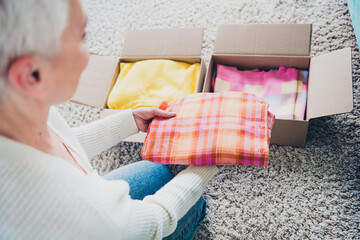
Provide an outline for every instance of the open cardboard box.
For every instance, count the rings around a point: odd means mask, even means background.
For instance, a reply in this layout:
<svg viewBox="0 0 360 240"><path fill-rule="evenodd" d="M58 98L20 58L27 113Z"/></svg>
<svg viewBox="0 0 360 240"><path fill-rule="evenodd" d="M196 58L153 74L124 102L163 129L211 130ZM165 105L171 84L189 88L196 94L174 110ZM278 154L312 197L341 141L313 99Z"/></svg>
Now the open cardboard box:
<svg viewBox="0 0 360 240"><path fill-rule="evenodd" d="M149 59L167 59L191 63L200 63L201 65L197 88L197 92L202 92L206 71L206 67L201 55L203 36L203 28L183 28L181 29L168 29L138 30L128 31L126 35L122 55L118 60L110 57L91 54L88 66L81 76L77 92L73 96L72 101L90 106L104 109L102 117L106 116L120 110L107 109L107 99L111 90L115 83L119 74L120 62L131 62ZM124 141L144 142L146 133L140 132L125 139Z"/></svg>
<svg viewBox="0 0 360 240"><path fill-rule="evenodd" d="M205 79L203 92L212 92L211 79L215 64L220 64L237 67L242 70L250 70L256 68L266 70L275 69L281 66L292 67L309 71L307 104L305 120L294 120L276 119L273 127L271 140L271 144L298 146L302 147L305 146L306 138L310 119L330 115L352 111L353 107L352 82L351 55L351 49L347 48L315 57L310 57L311 35L311 24L249 24L245 25L219 25L215 43L214 53L211 57Z"/></svg>

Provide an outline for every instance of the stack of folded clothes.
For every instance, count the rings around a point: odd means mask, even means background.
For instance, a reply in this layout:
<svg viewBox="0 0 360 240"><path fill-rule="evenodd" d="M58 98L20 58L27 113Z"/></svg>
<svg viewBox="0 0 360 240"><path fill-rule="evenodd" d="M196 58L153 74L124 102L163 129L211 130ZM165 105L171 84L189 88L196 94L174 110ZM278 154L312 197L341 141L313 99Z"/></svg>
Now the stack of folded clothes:
<svg viewBox="0 0 360 240"><path fill-rule="evenodd" d="M212 85L214 92L221 92L234 91L252 93L267 100L269 104L269 111L273 113L276 118L283 119L304 120L305 116L306 103L307 99L308 71L304 70L299 70L292 68L281 67L277 70L263 71L256 69L249 71L243 71L239 70L235 67L231 67L217 64L212 80Z"/></svg>

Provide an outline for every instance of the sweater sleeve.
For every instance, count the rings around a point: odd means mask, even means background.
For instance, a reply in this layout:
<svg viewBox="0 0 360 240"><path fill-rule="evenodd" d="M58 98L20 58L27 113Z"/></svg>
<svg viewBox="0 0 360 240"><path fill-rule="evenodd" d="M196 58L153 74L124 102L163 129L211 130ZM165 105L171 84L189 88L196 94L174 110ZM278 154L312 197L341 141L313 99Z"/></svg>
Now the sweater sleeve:
<svg viewBox="0 0 360 240"><path fill-rule="evenodd" d="M125 110L100 120L98 120L83 126L72 128L72 131L84 149L89 159L93 158L94 156L111 147L118 143L127 137L138 132L139 131L137 127L131 110Z"/></svg>
<svg viewBox="0 0 360 240"><path fill-rule="evenodd" d="M153 236L154 239L161 239L171 234L176 229L177 223L198 200L202 194L205 187L213 176L218 172L218 168L215 166L191 166L181 172L172 180L157 192L154 195L148 196L142 201L143 209L136 207L140 210L133 213L129 221L135 224L146 225L147 217L143 215L149 211L144 209L151 209L156 217L153 222L154 223L150 233L133 232L129 232L129 234L146 234L143 235L128 236L132 239L146 239L146 236ZM147 214L148 217L152 215ZM138 205L138 203L133 203Z"/></svg>

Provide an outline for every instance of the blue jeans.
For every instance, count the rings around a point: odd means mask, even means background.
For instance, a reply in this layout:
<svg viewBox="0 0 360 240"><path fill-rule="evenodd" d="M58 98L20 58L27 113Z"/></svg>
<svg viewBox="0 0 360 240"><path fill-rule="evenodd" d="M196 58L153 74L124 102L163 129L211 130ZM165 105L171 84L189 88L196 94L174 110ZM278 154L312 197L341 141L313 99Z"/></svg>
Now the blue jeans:
<svg viewBox="0 0 360 240"><path fill-rule="evenodd" d="M103 176L104 179L109 180L124 180L128 182L130 187L130 196L134 199L142 200L145 196L154 194L163 186L170 181L173 177L172 173L168 167L168 166L147 161L140 161L119 168ZM205 200L202 196L195 204L178 222L177 228L175 230L172 234L163 239L169 240L174 239L178 240L182 239L187 240L193 239L196 232L206 216L206 204Z"/></svg>

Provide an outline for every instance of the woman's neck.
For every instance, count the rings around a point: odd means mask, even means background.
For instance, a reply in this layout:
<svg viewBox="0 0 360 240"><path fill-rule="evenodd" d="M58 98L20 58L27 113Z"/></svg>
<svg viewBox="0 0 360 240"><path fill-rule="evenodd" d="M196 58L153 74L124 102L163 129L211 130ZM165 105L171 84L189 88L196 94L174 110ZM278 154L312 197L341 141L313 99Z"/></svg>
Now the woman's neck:
<svg viewBox="0 0 360 240"><path fill-rule="evenodd" d="M50 106L44 106L35 102L29 101L5 101L0 104L0 135L31 146L40 150L46 149L51 143L51 137L47 122Z"/></svg>

